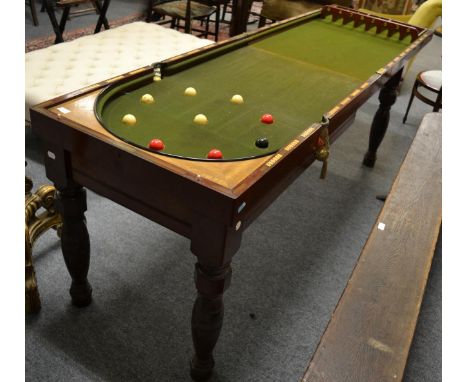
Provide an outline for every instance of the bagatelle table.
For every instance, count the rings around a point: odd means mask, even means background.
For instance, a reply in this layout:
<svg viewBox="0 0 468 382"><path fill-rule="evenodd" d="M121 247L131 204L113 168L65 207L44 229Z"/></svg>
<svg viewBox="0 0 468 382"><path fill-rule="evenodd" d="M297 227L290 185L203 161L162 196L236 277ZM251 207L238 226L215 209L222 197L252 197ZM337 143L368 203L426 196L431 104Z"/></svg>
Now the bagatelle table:
<svg viewBox="0 0 468 382"><path fill-rule="evenodd" d="M83 306L90 304L92 290L87 278L90 255L89 237L85 222L86 198L84 186L190 239L192 252L196 257L195 282L198 293L192 313L192 332L195 354L191 363L191 374L194 379L206 379L211 375L214 364L213 351L221 330L223 315L223 295L231 280L231 259L240 246L242 231L317 158L324 162L324 176L329 145L351 124L358 108L380 87L380 105L372 123L368 149L363 164L372 167L376 159L376 152L388 125L390 108L395 101L403 65L432 38L429 31L335 6L327 6L320 10L202 49L122 75L38 105L31 110L32 130L43 138L46 172L58 191L56 205L63 218L62 250L72 281L70 292L74 305ZM148 148L148 141L155 137L164 141L164 149L156 152ZM207 159L206 154L212 147L222 151L223 159ZM207 115L208 125L193 124L193 116L200 113ZM135 115L136 123L130 126L121 121L125 114ZM274 123L269 125L259 122L264 113L273 115ZM243 96L244 104L233 104L230 100L235 93ZM195 87L197 96L184 96L186 87ZM142 94L151 94L155 102L141 103ZM260 148L255 144L258 138L266 138L269 145Z"/></svg>

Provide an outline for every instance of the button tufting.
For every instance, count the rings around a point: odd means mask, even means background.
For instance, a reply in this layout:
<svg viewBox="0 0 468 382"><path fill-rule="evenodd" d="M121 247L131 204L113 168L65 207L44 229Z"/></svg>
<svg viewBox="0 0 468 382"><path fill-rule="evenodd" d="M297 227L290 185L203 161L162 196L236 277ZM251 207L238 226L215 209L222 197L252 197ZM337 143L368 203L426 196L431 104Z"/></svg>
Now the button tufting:
<svg viewBox="0 0 468 382"><path fill-rule="evenodd" d="M148 24L144 22L134 22L92 35L84 36L72 41L51 47L26 53L25 62L27 75L25 79L26 97L26 119L29 120L29 107L36 104L77 89L82 88L118 75L147 65L153 62L161 61L174 56L213 43L202 39L154 24Z"/></svg>

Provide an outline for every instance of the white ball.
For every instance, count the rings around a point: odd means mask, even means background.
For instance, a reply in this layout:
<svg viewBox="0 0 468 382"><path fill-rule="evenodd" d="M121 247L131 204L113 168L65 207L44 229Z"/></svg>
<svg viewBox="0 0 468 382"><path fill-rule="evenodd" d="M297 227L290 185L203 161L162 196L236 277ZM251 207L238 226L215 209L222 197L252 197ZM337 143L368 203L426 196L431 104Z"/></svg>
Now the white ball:
<svg viewBox="0 0 468 382"><path fill-rule="evenodd" d="M188 96L196 96L197 94L197 93L196 89L192 87L188 87L185 91L184 94Z"/></svg>
<svg viewBox="0 0 468 382"><path fill-rule="evenodd" d="M145 94L141 97L140 101L145 104L150 104L154 103L154 99L152 95L150 94Z"/></svg>
<svg viewBox="0 0 468 382"><path fill-rule="evenodd" d="M208 124L208 120L206 116L202 114L199 114L195 116L193 121L195 124L202 125L206 125Z"/></svg>
<svg viewBox="0 0 468 382"><path fill-rule="evenodd" d="M127 114L122 118L122 122L127 125L135 125L137 121L135 116L131 114Z"/></svg>
<svg viewBox="0 0 468 382"><path fill-rule="evenodd" d="M235 95L231 98L231 102L235 104L243 104L244 102L243 97L240 95Z"/></svg>

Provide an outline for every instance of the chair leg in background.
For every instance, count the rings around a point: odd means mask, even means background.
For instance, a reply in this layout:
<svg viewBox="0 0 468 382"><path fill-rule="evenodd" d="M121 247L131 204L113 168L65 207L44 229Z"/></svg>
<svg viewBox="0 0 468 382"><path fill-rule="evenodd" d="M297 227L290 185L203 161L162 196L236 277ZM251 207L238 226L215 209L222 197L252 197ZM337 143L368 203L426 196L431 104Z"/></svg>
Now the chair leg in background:
<svg viewBox="0 0 468 382"><path fill-rule="evenodd" d="M224 21L225 21L226 13L227 13L227 9L229 1L225 1L223 5L223 10L221 20Z"/></svg>
<svg viewBox="0 0 468 382"><path fill-rule="evenodd" d="M442 106L442 88L437 95L437 100L436 98L435 104L433 110L435 112L439 112L439 111Z"/></svg>
<svg viewBox="0 0 468 382"><path fill-rule="evenodd" d="M208 16L206 19L205 27L204 38L208 38L209 31L209 27L210 21ZM204 21L204 19L201 20Z"/></svg>
<svg viewBox="0 0 468 382"><path fill-rule="evenodd" d="M407 117L413 101L415 94L415 93L417 89L417 82L416 82L413 87L409 102L403 119L403 123L406 123Z"/></svg>
<svg viewBox="0 0 468 382"><path fill-rule="evenodd" d="M62 15L59 26L60 32L63 36L63 34L68 17L70 12L71 6L70 7L69 5L64 7Z"/></svg>
<svg viewBox="0 0 468 382"><path fill-rule="evenodd" d="M35 0L30 0L30 5L33 22L34 26L38 26L39 24L38 18L37 15L36 5Z"/></svg>

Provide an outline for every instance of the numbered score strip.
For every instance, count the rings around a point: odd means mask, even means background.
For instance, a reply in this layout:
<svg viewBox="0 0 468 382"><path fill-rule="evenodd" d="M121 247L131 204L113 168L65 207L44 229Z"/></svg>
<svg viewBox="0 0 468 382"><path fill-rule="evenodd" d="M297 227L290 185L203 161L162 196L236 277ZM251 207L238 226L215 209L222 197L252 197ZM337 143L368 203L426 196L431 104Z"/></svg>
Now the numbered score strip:
<svg viewBox="0 0 468 382"><path fill-rule="evenodd" d="M348 96L341 101L339 102L340 103L328 112L327 111L326 115L329 119L336 115L338 111L342 109L354 99L361 94L364 90L370 86L370 82L366 80L361 86L356 89Z"/></svg>
<svg viewBox="0 0 468 382"><path fill-rule="evenodd" d="M305 130L298 136L290 142L285 146L276 154L264 164L263 168L269 169L273 167L297 147L314 133L320 129L322 125L318 124L315 124Z"/></svg>

